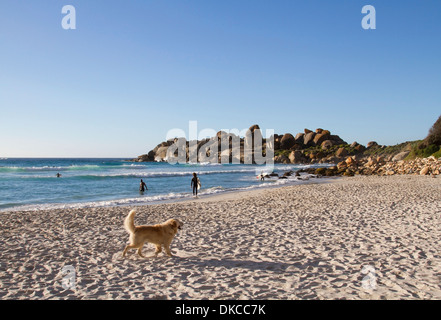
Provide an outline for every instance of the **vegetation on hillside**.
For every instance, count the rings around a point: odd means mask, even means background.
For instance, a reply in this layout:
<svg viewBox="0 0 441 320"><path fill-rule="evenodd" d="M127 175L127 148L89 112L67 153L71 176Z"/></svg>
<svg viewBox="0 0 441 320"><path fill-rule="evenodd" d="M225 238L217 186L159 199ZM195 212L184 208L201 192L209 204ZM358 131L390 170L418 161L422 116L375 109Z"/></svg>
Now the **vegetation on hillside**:
<svg viewBox="0 0 441 320"><path fill-rule="evenodd" d="M427 137L424 139L413 145L411 151L407 157L406 160L418 158L423 158L428 157L433 155L436 159L437 158L441 157L441 115L430 129Z"/></svg>
<svg viewBox="0 0 441 320"><path fill-rule="evenodd" d="M440 116L429 131L429 133L425 140L425 143L428 145L432 145L441 146L441 116Z"/></svg>

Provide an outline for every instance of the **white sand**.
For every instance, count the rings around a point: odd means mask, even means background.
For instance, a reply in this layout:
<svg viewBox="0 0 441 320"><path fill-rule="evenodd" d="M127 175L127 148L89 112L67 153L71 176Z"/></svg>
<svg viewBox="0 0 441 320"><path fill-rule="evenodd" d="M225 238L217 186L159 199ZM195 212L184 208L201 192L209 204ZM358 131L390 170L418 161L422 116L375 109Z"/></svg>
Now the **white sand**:
<svg viewBox="0 0 441 320"><path fill-rule="evenodd" d="M173 258L161 255L157 258L143 259L130 250L125 259L121 255L129 236L123 228L123 220L131 208L124 207L28 212L0 212L0 299L342 299L441 299L441 222L441 179L422 176L399 176L383 177L371 176L339 179L329 184L313 184L231 194L192 201L139 207L135 220L136 224L154 224L175 216L186 223L172 244ZM74 288L64 290L62 268L71 265L75 270ZM144 255L153 254L154 246L144 246ZM364 270L373 270L369 276Z"/></svg>

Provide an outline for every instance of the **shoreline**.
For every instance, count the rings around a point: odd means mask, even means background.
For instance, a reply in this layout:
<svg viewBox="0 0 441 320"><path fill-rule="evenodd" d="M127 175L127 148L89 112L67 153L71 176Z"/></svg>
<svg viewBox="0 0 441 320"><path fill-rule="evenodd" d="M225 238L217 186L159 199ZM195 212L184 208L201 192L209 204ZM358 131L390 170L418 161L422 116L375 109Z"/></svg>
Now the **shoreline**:
<svg viewBox="0 0 441 320"><path fill-rule="evenodd" d="M77 209L57 209L35 212L12 212L0 215L1 230L0 245L0 298L5 300L14 299L153 299L208 299L279 300L316 299L441 299L439 276L441 269L441 256L437 248L441 245L441 180L423 176L357 176L334 180L330 183L295 185L214 196L208 198L136 207L135 225L160 223L174 216L185 223L170 247L175 256L171 258L161 254L156 258L141 259L133 249L124 259L121 253L129 239L122 222L132 207L108 207ZM75 273L74 287L63 287L66 274L62 271L69 266ZM153 255L154 246L146 244L142 252L147 256Z"/></svg>
<svg viewBox="0 0 441 320"><path fill-rule="evenodd" d="M181 198L166 200L152 201L151 203L138 205L140 206L151 205L172 204L176 203L197 202L211 202L231 200L236 199L241 197L257 196L269 190L282 189L297 186L318 184L327 183L331 183L337 180L342 178L340 177L324 177L320 178L314 177L308 180L301 182L284 185L270 185L262 187L256 187L248 189L240 190L227 190L219 193L215 193L201 196L196 198L191 196L185 198Z"/></svg>
<svg viewBox="0 0 441 320"><path fill-rule="evenodd" d="M285 184L272 184L281 180L273 180L271 184L250 186L236 190L225 189L216 193L202 194L197 200L192 196L191 191L187 194L168 199L150 200L144 200L141 198L132 198L140 201L138 202L117 204L107 204L106 202L121 202L132 199L101 200L92 202L64 203L52 203L32 204L0 209L0 214L4 213L19 212L35 212L53 210L59 210L64 209L68 210L73 209L88 209L95 208L118 207L140 207L144 206L165 204L206 199L214 197L222 197L231 193L236 193L257 192L260 190L274 189L287 187L295 185L302 185L318 183L326 183L341 177L317 177L312 174L307 174L307 180L290 180ZM39 208L38 206L50 206L46 208ZM36 209L32 206L37 206Z"/></svg>

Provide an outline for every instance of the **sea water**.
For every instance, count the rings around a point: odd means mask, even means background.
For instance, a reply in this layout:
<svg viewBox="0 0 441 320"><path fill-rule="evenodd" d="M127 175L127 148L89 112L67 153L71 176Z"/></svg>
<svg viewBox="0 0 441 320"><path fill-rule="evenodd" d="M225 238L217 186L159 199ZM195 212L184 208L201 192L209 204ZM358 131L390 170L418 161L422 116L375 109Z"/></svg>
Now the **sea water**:
<svg viewBox="0 0 441 320"><path fill-rule="evenodd" d="M171 200L192 198L191 179L194 172L198 174L202 186L199 192L200 197L208 196L212 194L299 183L305 183L293 175L286 179L279 179L275 177L262 181L257 177L261 172L268 173L268 168L264 166L237 164L177 164L173 165L163 162L135 163L122 159L9 159L1 158L0 163L0 211L21 210L36 210L56 208L70 208L93 207L123 205L139 205ZM281 175L287 171L296 171L306 166L276 164L273 171ZM139 190L139 185L142 178L149 188L143 194Z"/></svg>

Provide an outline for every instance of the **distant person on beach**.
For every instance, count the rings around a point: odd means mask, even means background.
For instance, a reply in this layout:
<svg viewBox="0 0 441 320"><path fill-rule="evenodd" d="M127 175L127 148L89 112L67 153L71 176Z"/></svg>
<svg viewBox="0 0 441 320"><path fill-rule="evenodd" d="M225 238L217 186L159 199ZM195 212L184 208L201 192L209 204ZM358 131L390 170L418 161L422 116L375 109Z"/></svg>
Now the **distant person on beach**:
<svg viewBox="0 0 441 320"><path fill-rule="evenodd" d="M198 192L198 188L200 187L200 182L198 178L196 173L193 173L193 177L191 181L191 186L193 190L193 195L196 196L197 196Z"/></svg>
<svg viewBox="0 0 441 320"><path fill-rule="evenodd" d="M148 190L146 183L141 179L139 190L141 192L145 192L143 191Z"/></svg>
<svg viewBox="0 0 441 320"><path fill-rule="evenodd" d="M62 174L58 173L56 174L57 178L60 178L62 176L60 175Z"/></svg>

